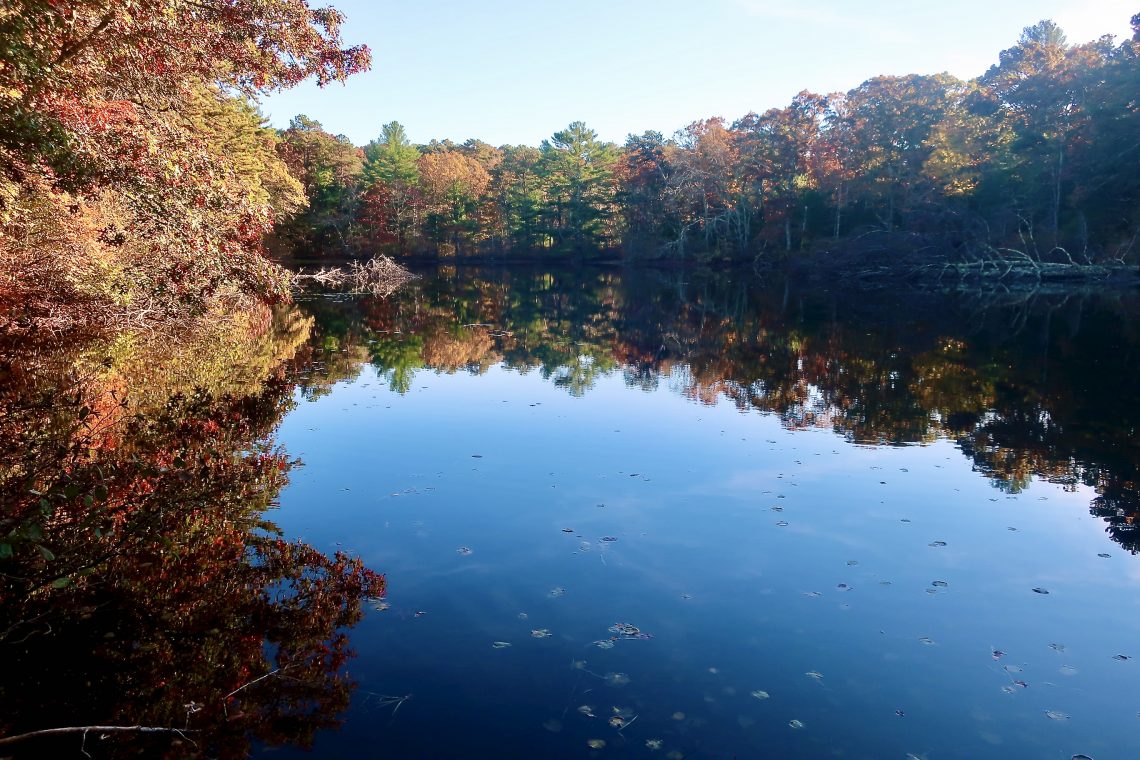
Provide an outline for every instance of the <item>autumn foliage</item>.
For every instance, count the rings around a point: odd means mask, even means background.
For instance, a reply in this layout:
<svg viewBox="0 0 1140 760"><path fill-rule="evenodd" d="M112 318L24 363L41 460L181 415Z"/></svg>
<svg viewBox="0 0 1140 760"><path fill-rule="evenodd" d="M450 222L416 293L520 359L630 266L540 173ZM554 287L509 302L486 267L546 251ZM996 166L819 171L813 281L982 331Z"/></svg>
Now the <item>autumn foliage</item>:
<svg viewBox="0 0 1140 760"><path fill-rule="evenodd" d="M150 320L205 311L219 304L253 299L280 300L286 296L284 273L261 256L260 241L275 221L305 205L304 195L277 155L275 132L264 128L248 98L314 77L323 85L368 67L370 54L365 47L342 48L338 35L343 16L333 9L313 9L303 0L140 0L107 4L80 0L17 0L0 10L0 296L0 328L65 328L84 321Z"/></svg>

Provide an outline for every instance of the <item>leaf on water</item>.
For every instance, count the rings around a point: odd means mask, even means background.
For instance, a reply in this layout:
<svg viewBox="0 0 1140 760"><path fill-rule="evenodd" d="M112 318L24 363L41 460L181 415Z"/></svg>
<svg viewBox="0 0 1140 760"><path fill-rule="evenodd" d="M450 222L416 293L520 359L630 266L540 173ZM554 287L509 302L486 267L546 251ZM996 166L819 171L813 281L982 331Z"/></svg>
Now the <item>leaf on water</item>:
<svg viewBox="0 0 1140 760"><path fill-rule="evenodd" d="M855 566L859 564L860 563L856 560L848 560L846 564L849 566Z"/></svg>
<svg viewBox="0 0 1140 760"><path fill-rule="evenodd" d="M929 544L930 547L944 547L948 544L944 541L938 540Z"/></svg>
<svg viewBox="0 0 1140 760"><path fill-rule="evenodd" d="M588 705L582 705L577 708L577 712L587 717L592 718L596 717L592 706Z"/></svg>
<svg viewBox="0 0 1140 760"><path fill-rule="evenodd" d="M1131 660L1131 656L1122 654L1117 654L1113 656L1113 660L1123 661Z"/></svg>
<svg viewBox="0 0 1140 760"><path fill-rule="evenodd" d="M588 747L592 749L601 749L606 746L606 742L601 739L592 739L587 741Z"/></svg>
<svg viewBox="0 0 1140 760"><path fill-rule="evenodd" d="M814 671L809 671L804 674L808 677L818 681L818 680L822 680L823 676L820 672L812 670Z"/></svg>
<svg viewBox="0 0 1140 760"><path fill-rule="evenodd" d="M565 595L566 589L562 587L556 587L551 589L549 593L549 597L556 598L561 597Z"/></svg>
<svg viewBox="0 0 1140 760"><path fill-rule="evenodd" d="M563 528L562 531L564 533L573 533L574 531L573 529L569 528Z"/></svg>
<svg viewBox="0 0 1140 760"><path fill-rule="evenodd" d="M800 729L804 728L804 723L797 719L793 719L788 724L790 728L795 729Z"/></svg>
<svg viewBox="0 0 1140 760"><path fill-rule="evenodd" d="M472 554L474 552L471 548L464 546L459 546L456 551L460 556L467 556Z"/></svg>
<svg viewBox="0 0 1140 760"><path fill-rule="evenodd" d="M905 717L905 712L901 709L897 709L894 711L897 717Z"/></svg>
<svg viewBox="0 0 1140 760"><path fill-rule="evenodd" d="M1058 643L1050 643L1050 648L1059 653L1065 651L1065 645Z"/></svg>
<svg viewBox="0 0 1140 760"><path fill-rule="evenodd" d="M512 646L511 642L501 641L496 641L491 644L494 649L502 649L507 648Z"/></svg>
<svg viewBox="0 0 1140 760"><path fill-rule="evenodd" d="M782 520L776 523L776 526L780 527L784 527L788 526L789 522Z"/></svg>
<svg viewBox="0 0 1140 760"><path fill-rule="evenodd" d="M600 538L600 541L608 543L616 542L619 538L612 536L604 536Z"/></svg>
<svg viewBox="0 0 1140 760"><path fill-rule="evenodd" d="M618 687L629 684L631 681L630 677L624 673L609 672L604 677L604 678L608 685Z"/></svg>
<svg viewBox="0 0 1140 760"><path fill-rule="evenodd" d="M949 586L948 582L940 580L934 580L931 585L940 588L945 588Z"/></svg>
<svg viewBox="0 0 1140 760"><path fill-rule="evenodd" d="M1038 594L1047 595L1050 593L1048 590L1041 587L1034 587L1032 590L1033 592Z"/></svg>
<svg viewBox="0 0 1140 760"><path fill-rule="evenodd" d="M663 745L662 740L658 739L647 739L645 744L647 748L653 751L659 750Z"/></svg>
<svg viewBox="0 0 1140 760"><path fill-rule="evenodd" d="M531 632L532 637L539 638L544 638L552 636L551 630L544 628L540 629L533 629Z"/></svg>
<svg viewBox="0 0 1140 760"><path fill-rule="evenodd" d="M524 612L520 612L517 616L519 620L527 620L528 618L528 614Z"/></svg>
<svg viewBox="0 0 1140 760"><path fill-rule="evenodd" d="M1104 558L1110 558L1112 554L1104 553L1098 553L1097 557Z"/></svg>
<svg viewBox="0 0 1140 760"><path fill-rule="evenodd" d="M991 657L995 660L999 659L1006 654L1005 652L999 649L991 649Z"/></svg>
<svg viewBox="0 0 1140 760"><path fill-rule="evenodd" d="M923 636L918 639L922 644L927 645L934 645L937 643L933 639L929 637Z"/></svg>
<svg viewBox="0 0 1140 760"><path fill-rule="evenodd" d="M1058 711L1050 710L1046 710L1045 715L1050 719L1058 721L1068 720L1070 716L1068 714Z"/></svg>
<svg viewBox="0 0 1140 760"><path fill-rule="evenodd" d="M765 700L770 698L769 693L763 690L755 690L750 692L751 696L759 700Z"/></svg>
<svg viewBox="0 0 1140 760"><path fill-rule="evenodd" d="M604 639L593 642L595 646L601 649L612 649L615 645L613 641L608 639Z"/></svg>
<svg viewBox="0 0 1140 760"><path fill-rule="evenodd" d="M66 587L71 584L71 578L67 576L63 576L56 579L52 582L51 587L57 589L61 589Z"/></svg>

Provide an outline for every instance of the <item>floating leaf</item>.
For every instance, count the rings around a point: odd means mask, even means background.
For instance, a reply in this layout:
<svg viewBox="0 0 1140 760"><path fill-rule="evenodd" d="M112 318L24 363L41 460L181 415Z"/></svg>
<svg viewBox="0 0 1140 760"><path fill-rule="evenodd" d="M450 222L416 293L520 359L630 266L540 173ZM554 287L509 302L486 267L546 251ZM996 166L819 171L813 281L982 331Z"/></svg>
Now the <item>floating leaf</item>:
<svg viewBox="0 0 1140 760"><path fill-rule="evenodd" d="M759 700L765 700L770 698L769 693L763 690L755 690L750 692L751 696Z"/></svg>
<svg viewBox="0 0 1140 760"><path fill-rule="evenodd" d="M808 677L818 681L818 680L822 680L823 676L820 672L812 670L814 671L809 671L804 674Z"/></svg>
<svg viewBox="0 0 1140 760"><path fill-rule="evenodd" d="M588 705L582 705L577 708L577 712L587 717L592 718L596 717L592 706Z"/></svg>
<svg viewBox="0 0 1140 760"><path fill-rule="evenodd" d="M929 637L923 636L918 639L922 644L927 645L934 645L937 643L933 639Z"/></svg>
<svg viewBox="0 0 1140 760"><path fill-rule="evenodd" d="M594 646L598 647L600 649L610 649L615 646L614 641L608 639L604 639L593 642Z"/></svg>
<svg viewBox="0 0 1140 760"><path fill-rule="evenodd" d="M944 547L948 544L944 541L938 540L929 544L930 547Z"/></svg>
<svg viewBox="0 0 1140 760"><path fill-rule="evenodd" d="M455 551L461 556L466 556L471 555L474 551L470 548L465 546L461 546Z"/></svg>
<svg viewBox="0 0 1140 760"><path fill-rule="evenodd" d="M549 597L556 598L564 596L566 592L566 589L561 587L555 587L549 591Z"/></svg>
<svg viewBox="0 0 1140 760"><path fill-rule="evenodd" d="M1051 710L1046 710L1045 715L1050 719L1058 721L1068 720L1070 716L1067 714L1062 712Z"/></svg>
<svg viewBox="0 0 1140 760"><path fill-rule="evenodd" d="M587 741L587 745L592 749L601 749L606 746L606 742L601 739L592 739Z"/></svg>
<svg viewBox="0 0 1140 760"><path fill-rule="evenodd" d="M1123 661L1131 660L1131 656L1123 654L1117 654L1113 656L1113 660Z"/></svg>
<svg viewBox="0 0 1140 760"><path fill-rule="evenodd" d="M612 536L604 536L600 538L600 541L608 543L616 542L619 538Z"/></svg>
<svg viewBox="0 0 1140 760"><path fill-rule="evenodd" d="M630 677L624 673L609 672L604 676L604 680L611 686L619 687L629 684L631 681Z"/></svg>
<svg viewBox="0 0 1140 760"><path fill-rule="evenodd" d="M539 638L544 638L552 636L551 630L544 628L540 629L533 629L531 632L532 637Z"/></svg>
<svg viewBox="0 0 1140 760"><path fill-rule="evenodd" d="M1110 558L1111 556L1110 554L1106 553L1098 553L1097 557L1104 558Z"/></svg>
<svg viewBox="0 0 1140 760"><path fill-rule="evenodd" d="M1035 593L1046 595L1050 593L1048 590L1041 587L1035 587L1031 590Z"/></svg>
<svg viewBox="0 0 1140 760"><path fill-rule="evenodd" d="M782 520L781 520L774 524L779 527L784 527L788 526L789 522Z"/></svg>
<svg viewBox="0 0 1140 760"><path fill-rule="evenodd" d="M663 745L662 740L658 739L647 739L645 744L647 748L653 751L659 750Z"/></svg>
<svg viewBox="0 0 1140 760"><path fill-rule="evenodd" d="M793 719L788 724L790 728L795 729L800 729L804 728L804 723L797 719Z"/></svg>
<svg viewBox="0 0 1140 760"><path fill-rule="evenodd" d="M945 588L949 586L948 582L940 580L934 580L931 585L938 588Z"/></svg>
<svg viewBox="0 0 1140 760"><path fill-rule="evenodd" d="M494 649L502 649L507 648L512 646L511 642L501 641L496 641L491 644Z"/></svg>
<svg viewBox="0 0 1140 760"><path fill-rule="evenodd" d="M1059 653L1065 651L1065 645L1058 643L1050 643L1050 648Z"/></svg>

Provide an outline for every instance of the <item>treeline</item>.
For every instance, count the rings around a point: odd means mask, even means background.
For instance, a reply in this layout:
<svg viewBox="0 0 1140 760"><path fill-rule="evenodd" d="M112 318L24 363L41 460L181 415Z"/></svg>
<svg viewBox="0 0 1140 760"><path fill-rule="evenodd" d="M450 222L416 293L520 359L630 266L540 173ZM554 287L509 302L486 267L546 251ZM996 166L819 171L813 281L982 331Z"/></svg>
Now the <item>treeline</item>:
<svg viewBox="0 0 1140 760"><path fill-rule="evenodd" d="M441 142L413 146L397 122L385 125L380 137L362 148L324 131L319 123L300 115L281 134L284 160L306 188L310 209L280 230L282 243L309 250L469 256L573 254L711 260L745 258L809 250L823 242L874 232L932 236L952 246L1009 246L1031 257L1086 263L1095 259L1126 259L1140 230L1140 14L1133 18L1134 37L1117 46L1111 36L1073 46L1051 20L1030 26L984 75L966 82L946 74L874 77L846 94L799 93L788 107L749 114L730 124L719 117L695 122L668 139L657 131L630 136L622 146L600 141L594 131L577 121L537 147Z"/></svg>
<svg viewBox="0 0 1140 760"><path fill-rule="evenodd" d="M276 300L287 296L287 272L264 257L261 242L274 222L303 208L308 199L278 154L276 131L266 128L253 103L257 96L315 77L321 84L339 80L370 65L367 47L342 48L338 32L344 17L333 9L311 9L305 0L142 0L98 4L88 0L11 0L0 5L0 331L54 330L168 318L253 300Z"/></svg>

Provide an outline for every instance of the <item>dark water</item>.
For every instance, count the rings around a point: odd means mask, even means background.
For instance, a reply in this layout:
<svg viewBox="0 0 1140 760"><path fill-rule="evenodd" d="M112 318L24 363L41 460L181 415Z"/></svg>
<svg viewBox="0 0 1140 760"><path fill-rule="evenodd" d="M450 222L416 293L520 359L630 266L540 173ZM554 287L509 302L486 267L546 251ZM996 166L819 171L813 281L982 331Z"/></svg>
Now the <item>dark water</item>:
<svg viewBox="0 0 1140 760"><path fill-rule="evenodd" d="M141 463L178 506L239 502L219 519L255 548L260 512L311 552L307 573L336 574L318 561L343 551L387 575L386 597L366 602L362 619L316 602L233 615L218 611L287 582L288 572L236 578L193 558L200 545L164 523L166 548L124 558L107 580L96 570L59 590L69 610L50 631L26 621L0 639L15 667L0 694L10 731L97 721L203 726L205 753L238 754L311 743L317 757L594 757L1119 758L1140 757L1140 536L1136 535L1140 346L1140 302L1134 293L942 295L910 292L819 292L742 273L444 270L385 300L313 297L263 327L260 341L151 357L111 346L8 375L24 429L66 429L70 417L29 401L57 368L125 366L110 386L163 424L122 434L88 461L130 448L135 458L116 462L129 491L129 462ZM310 652L302 690L276 675L243 693L246 723L210 708L232 689L284 662L281 650ZM166 451L190 429L210 435L185 478ZM100 746L105 751L196 752L177 738ZM347 662L320 660L338 624L352 624ZM51 621L55 602L40 588L13 609ZM57 573L30 552L54 539L50 520L42 538L18 544L44 581ZM188 693L208 708L187 715Z"/></svg>

